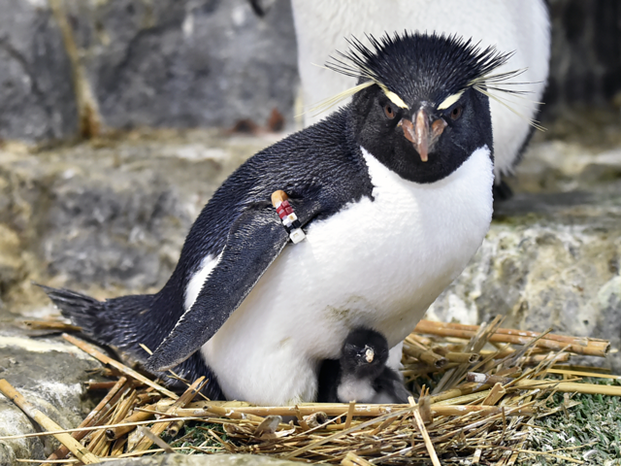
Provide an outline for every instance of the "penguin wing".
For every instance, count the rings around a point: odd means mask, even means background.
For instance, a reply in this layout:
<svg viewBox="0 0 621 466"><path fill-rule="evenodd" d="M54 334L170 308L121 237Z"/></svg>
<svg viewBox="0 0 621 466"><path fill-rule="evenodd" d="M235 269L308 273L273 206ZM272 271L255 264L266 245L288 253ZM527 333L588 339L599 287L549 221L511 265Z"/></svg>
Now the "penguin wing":
<svg viewBox="0 0 621 466"><path fill-rule="evenodd" d="M273 206L250 207L242 213L231 228L217 265L208 277L192 307L183 315L169 335L165 338L146 363L147 369L161 371L172 368L182 362L198 350L215 334L233 312L243 301L264 273L285 247L289 237ZM306 224L322 210L318 202L296 202L290 199L302 224Z"/></svg>

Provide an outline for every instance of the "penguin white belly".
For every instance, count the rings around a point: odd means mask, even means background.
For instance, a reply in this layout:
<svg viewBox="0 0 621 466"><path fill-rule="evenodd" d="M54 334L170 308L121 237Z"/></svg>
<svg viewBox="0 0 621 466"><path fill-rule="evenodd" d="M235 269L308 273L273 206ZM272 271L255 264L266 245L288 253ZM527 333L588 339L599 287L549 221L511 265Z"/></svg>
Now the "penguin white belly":
<svg viewBox="0 0 621 466"><path fill-rule="evenodd" d="M418 184L404 180L362 149L373 185L373 200L364 198L325 220L313 222L308 229L306 240L296 245L289 244L265 273L242 304L201 350L207 363L217 375L218 382L227 398L263 404L289 404L315 400L318 362L325 358L338 358L343 342L351 329L363 325L383 333L392 348L411 332L428 307L464 268L483 240L491 221L493 169L487 146L476 150L460 168L443 180L428 184ZM186 296L186 304L191 304L196 297Z"/></svg>

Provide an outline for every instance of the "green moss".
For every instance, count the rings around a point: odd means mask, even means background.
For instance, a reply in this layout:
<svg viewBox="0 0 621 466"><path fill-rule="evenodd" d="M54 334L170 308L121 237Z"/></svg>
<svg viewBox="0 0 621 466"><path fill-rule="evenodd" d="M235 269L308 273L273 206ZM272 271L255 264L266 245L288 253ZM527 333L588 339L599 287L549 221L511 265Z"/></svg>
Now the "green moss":
<svg viewBox="0 0 621 466"><path fill-rule="evenodd" d="M531 451L549 452L550 456L521 454L517 465L547 466L573 463L557 456L567 457L584 462L583 464L608 466L621 465L621 398L612 396L576 394L570 400L580 403L567 410L560 409L556 414L537 419L525 448ZM617 380L585 379L586 383L592 383L621 386L621 382ZM551 402L556 406L562 405L567 395L555 394Z"/></svg>

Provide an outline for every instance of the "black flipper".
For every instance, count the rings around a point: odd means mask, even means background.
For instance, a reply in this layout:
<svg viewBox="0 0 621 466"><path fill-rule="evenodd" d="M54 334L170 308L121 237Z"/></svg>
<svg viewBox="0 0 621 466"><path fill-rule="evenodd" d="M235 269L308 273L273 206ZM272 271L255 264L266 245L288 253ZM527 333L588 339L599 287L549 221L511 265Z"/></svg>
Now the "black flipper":
<svg viewBox="0 0 621 466"><path fill-rule="evenodd" d="M198 350L215 334L233 312L243 301L267 269L283 250L288 241L288 235L272 206L263 205L249 208L241 214L231 228L218 263L203 286L194 304L181 318L170 334L164 340L147 362L147 369L159 371L176 366ZM309 200L298 206L294 199L290 201L303 225L320 212L320 205Z"/></svg>

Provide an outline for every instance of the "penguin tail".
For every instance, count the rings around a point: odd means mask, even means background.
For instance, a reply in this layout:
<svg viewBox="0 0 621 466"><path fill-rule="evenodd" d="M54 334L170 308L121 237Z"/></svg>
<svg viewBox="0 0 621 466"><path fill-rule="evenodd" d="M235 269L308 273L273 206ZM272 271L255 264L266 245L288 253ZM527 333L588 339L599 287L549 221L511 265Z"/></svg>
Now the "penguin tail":
<svg viewBox="0 0 621 466"><path fill-rule="evenodd" d="M174 319L166 325L164 319L153 319L153 309L157 295L130 295L99 301L89 296L64 288L58 289L39 284L35 284L41 287L52 301L61 311L62 315L68 318L76 325L82 328L82 332L95 342L121 351L124 356L129 356L133 363L138 361L143 367L150 354L140 345L144 345L151 351L158 347L176 321ZM214 374L206 365L198 351L189 358L174 368L175 374L191 381L202 375L208 379L208 383L203 389L203 393L211 399L225 399ZM165 380L165 384L174 389L186 389L185 384L170 376L169 372L149 371Z"/></svg>
<svg viewBox="0 0 621 466"><path fill-rule="evenodd" d="M131 295L100 301L86 295L64 288L53 288L38 284L60 310L62 314L83 330L81 331L98 343L111 346L119 349L144 362L149 355L140 347L141 343L152 349L158 346L159 341L154 341L154 335L149 331L145 316L152 305L155 295Z"/></svg>

